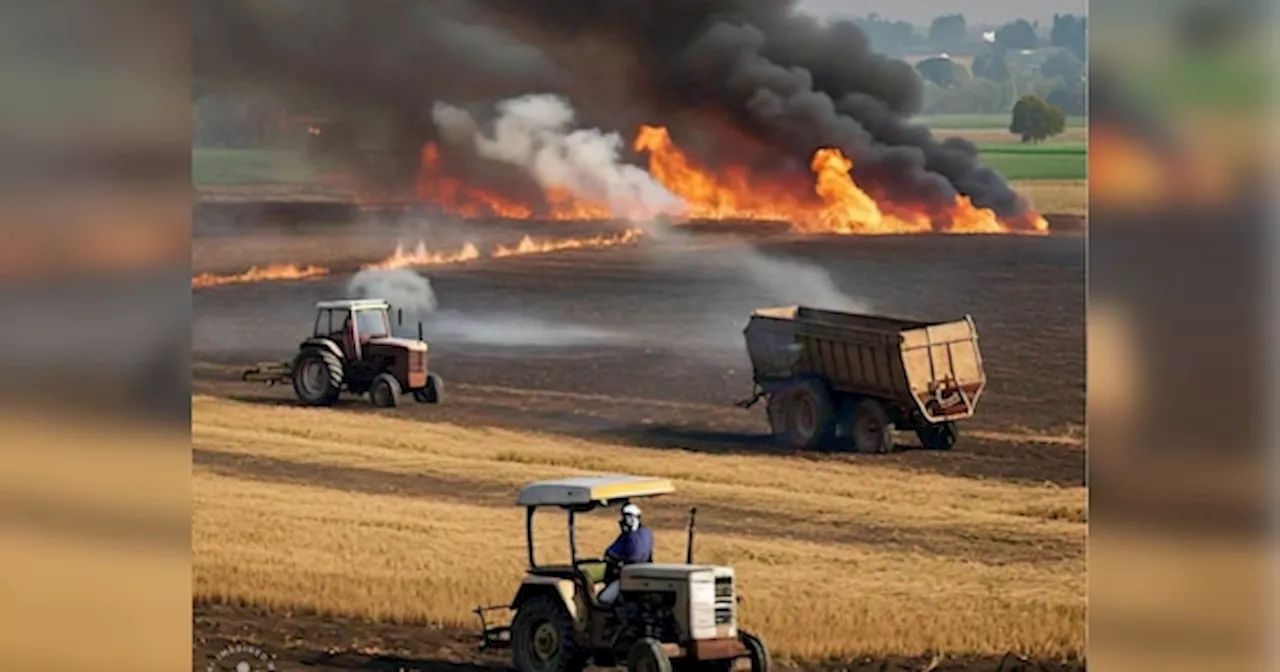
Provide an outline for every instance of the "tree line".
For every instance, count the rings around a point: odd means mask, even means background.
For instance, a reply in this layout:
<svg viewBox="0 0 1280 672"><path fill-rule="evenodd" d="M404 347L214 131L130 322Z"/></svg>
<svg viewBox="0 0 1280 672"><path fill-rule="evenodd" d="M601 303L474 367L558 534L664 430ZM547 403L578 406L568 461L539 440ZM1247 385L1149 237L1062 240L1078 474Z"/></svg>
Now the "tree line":
<svg viewBox="0 0 1280 672"><path fill-rule="evenodd" d="M1030 22L1020 19L990 29L979 26L970 26L962 14L939 15L924 31L906 21L893 21L872 13L865 17L852 19L866 34L873 49L888 56L903 57L923 53L947 53L953 56L975 56L985 52L990 44L1013 50L1055 47L1069 51L1080 61L1085 61L1087 50L1087 18L1070 14L1055 14L1046 36L1039 22Z"/></svg>
<svg viewBox="0 0 1280 672"><path fill-rule="evenodd" d="M922 112L926 114L984 114L1009 112L1017 100L1033 94L1069 116L1086 114L1086 73L1085 56L1087 47L1086 18L1069 15L1055 15L1047 40L1040 37L1038 24L1017 20L981 34L976 42L962 15L955 14L936 18L928 30L927 42L935 54L916 63L916 69L925 83Z"/></svg>

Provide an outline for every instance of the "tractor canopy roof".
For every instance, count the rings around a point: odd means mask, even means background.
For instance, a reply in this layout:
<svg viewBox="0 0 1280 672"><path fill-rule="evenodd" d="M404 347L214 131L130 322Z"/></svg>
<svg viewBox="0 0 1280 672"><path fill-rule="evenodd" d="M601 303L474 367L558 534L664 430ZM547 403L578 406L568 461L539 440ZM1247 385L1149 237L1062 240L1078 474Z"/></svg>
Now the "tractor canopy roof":
<svg viewBox="0 0 1280 672"><path fill-rule="evenodd" d="M316 303L316 310L336 309L341 310L382 309L389 309L389 303L382 299L341 299L337 300L320 301Z"/></svg>
<svg viewBox="0 0 1280 672"><path fill-rule="evenodd" d="M613 502L634 498L654 496L674 492L674 485L666 479L621 474L558 479L529 483L522 488L517 499L517 505L526 507L547 506L575 507L580 506L606 506Z"/></svg>

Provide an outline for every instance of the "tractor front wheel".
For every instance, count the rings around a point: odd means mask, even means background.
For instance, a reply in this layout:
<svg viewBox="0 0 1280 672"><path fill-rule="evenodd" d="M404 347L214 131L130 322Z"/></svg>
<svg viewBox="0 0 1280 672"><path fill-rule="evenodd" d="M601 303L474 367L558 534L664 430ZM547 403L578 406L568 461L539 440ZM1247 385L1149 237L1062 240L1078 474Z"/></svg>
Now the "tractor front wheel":
<svg viewBox="0 0 1280 672"><path fill-rule="evenodd" d="M652 638L643 638L634 643L628 654L627 668L628 672L672 672L672 662L659 641Z"/></svg>
<svg viewBox="0 0 1280 672"><path fill-rule="evenodd" d="M403 391L397 379L389 373L384 372L377 375L371 383L370 392L370 399L375 407L386 408L398 407L399 399Z"/></svg>
<svg viewBox="0 0 1280 672"><path fill-rule="evenodd" d="M576 641L573 621L564 604L548 596L544 595L528 599L519 606L511 631L511 645L514 665L518 672L581 672L586 666L586 656Z"/></svg>
<svg viewBox="0 0 1280 672"><path fill-rule="evenodd" d="M751 672L770 672L772 664L770 654L767 647L762 640L750 633L740 630L739 637L741 642L747 651L746 657L749 659Z"/></svg>
<svg viewBox="0 0 1280 672"><path fill-rule="evenodd" d="M442 402L444 391L444 384L442 378L437 374L428 372L426 385L422 389L413 391L414 399L420 403L437 404Z"/></svg>
<svg viewBox="0 0 1280 672"><path fill-rule="evenodd" d="M329 406L336 402L340 394L344 378L344 371L341 360L331 352L317 348L303 350L295 359L292 368L292 382L297 398L306 405L315 406Z"/></svg>

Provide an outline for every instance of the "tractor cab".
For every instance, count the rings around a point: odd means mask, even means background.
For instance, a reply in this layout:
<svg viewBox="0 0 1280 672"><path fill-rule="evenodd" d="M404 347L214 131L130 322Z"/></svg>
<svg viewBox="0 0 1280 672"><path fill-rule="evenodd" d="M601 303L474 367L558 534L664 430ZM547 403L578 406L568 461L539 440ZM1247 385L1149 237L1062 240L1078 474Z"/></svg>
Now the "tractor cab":
<svg viewBox="0 0 1280 672"><path fill-rule="evenodd" d="M391 337L391 328L388 302L376 300L349 300L321 301L316 304L317 312L313 338L324 338L339 344L345 356L352 360L360 360L362 347L373 339Z"/></svg>
<svg viewBox="0 0 1280 672"><path fill-rule="evenodd" d="M627 475L605 475L541 481L526 484L517 495L516 504L525 508L527 571L510 604L475 609L482 628L481 649L510 646L518 672L575 672L589 663L601 666L624 664L630 669L668 669L672 658L726 671L740 658L751 659L753 672L768 672L768 654L761 640L737 628L737 598L732 567L692 564L694 511L690 514L685 563L638 563L610 569L607 559L578 555L576 525L577 517L599 510L619 508L632 501L674 492L674 485L667 479ZM539 510L557 510L564 515L568 533L568 563L538 564L533 521ZM608 580L617 579L622 592L616 602L607 606L598 599ZM510 626L490 626L487 615L501 610L513 615Z"/></svg>

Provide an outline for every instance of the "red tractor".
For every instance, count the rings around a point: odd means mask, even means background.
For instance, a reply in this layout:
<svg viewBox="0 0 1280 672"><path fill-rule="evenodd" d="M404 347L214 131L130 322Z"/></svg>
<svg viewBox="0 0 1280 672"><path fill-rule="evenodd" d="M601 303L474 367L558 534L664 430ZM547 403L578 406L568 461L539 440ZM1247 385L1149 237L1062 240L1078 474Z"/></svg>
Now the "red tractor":
<svg viewBox="0 0 1280 672"><path fill-rule="evenodd" d="M358 394L368 393L373 404L379 407L396 407L402 394L409 393L420 403L440 404L443 394L443 380L428 370L428 346L421 338L421 329L417 340L392 336L388 302L380 299L344 299L318 302L314 333L299 345L299 351L291 362L264 364L243 373L243 380L259 380L270 384L291 382L298 400L310 406L327 406L335 403L343 391Z"/></svg>

